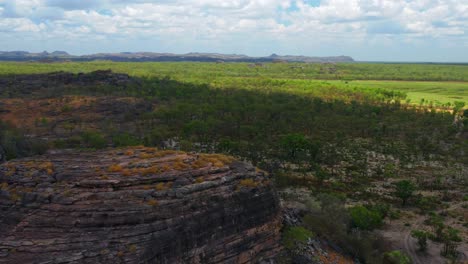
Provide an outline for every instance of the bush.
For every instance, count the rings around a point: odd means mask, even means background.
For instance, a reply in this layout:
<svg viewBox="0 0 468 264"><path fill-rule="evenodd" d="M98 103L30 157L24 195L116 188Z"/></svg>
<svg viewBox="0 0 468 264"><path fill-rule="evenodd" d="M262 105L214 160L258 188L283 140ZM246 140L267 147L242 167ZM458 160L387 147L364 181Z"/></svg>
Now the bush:
<svg viewBox="0 0 468 264"><path fill-rule="evenodd" d="M121 134L120 134L113 136L112 141L114 145L114 146L118 147L133 146L142 145L142 141L140 140L136 137L127 133L123 133Z"/></svg>
<svg viewBox="0 0 468 264"><path fill-rule="evenodd" d="M82 145L85 147L92 148L100 149L105 147L107 146L107 142L103 136L103 135L98 132L88 131L87 132L83 132L81 136L82 141Z"/></svg>
<svg viewBox="0 0 468 264"><path fill-rule="evenodd" d="M402 199L402 204L403 206L406 205L408 199L412 196L414 191L416 190L416 186L410 181L406 180L404 180L397 182L395 185L395 194L397 197Z"/></svg>
<svg viewBox="0 0 468 264"><path fill-rule="evenodd" d="M308 212L303 220L305 227L321 237L335 244L348 254L358 259L364 263L382 263L382 253L387 251L388 246L384 240L378 234L358 229L351 230L352 224L350 213L344 206L344 201L336 196L328 194L320 194L317 198L321 206L316 205L317 203L311 202L308 208Z"/></svg>
<svg viewBox="0 0 468 264"><path fill-rule="evenodd" d="M382 225L383 218L380 212L376 210L370 210L367 208L363 206L356 206L349 209L352 223L353 226L362 230L372 230Z"/></svg>
<svg viewBox="0 0 468 264"><path fill-rule="evenodd" d="M384 254L383 263L386 264L411 264L412 262L409 256L404 253L400 251L397 250L395 251L388 252Z"/></svg>
<svg viewBox="0 0 468 264"><path fill-rule="evenodd" d="M283 244L286 248L290 250L295 248L299 245L303 245L306 244L308 239L314 236L313 232L310 231L303 227L299 226L294 226L296 227L288 227L283 234Z"/></svg>
<svg viewBox="0 0 468 264"><path fill-rule="evenodd" d="M418 241L419 250L422 251L426 251L427 247L427 240L429 236L429 233L425 231L421 230L413 230L411 233L412 237L416 238Z"/></svg>
<svg viewBox="0 0 468 264"><path fill-rule="evenodd" d="M7 124L0 122L0 163L4 159L9 160L29 156L41 154L45 153L48 147L48 145L43 140L37 139L26 138L21 130L16 129Z"/></svg>

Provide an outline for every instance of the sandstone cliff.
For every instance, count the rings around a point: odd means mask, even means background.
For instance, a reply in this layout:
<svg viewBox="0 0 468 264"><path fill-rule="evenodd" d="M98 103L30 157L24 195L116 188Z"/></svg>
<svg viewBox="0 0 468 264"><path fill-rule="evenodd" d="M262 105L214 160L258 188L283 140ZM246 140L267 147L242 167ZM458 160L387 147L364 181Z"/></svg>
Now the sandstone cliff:
<svg viewBox="0 0 468 264"><path fill-rule="evenodd" d="M0 166L0 263L254 263L272 256L279 250L278 246L280 223L278 199L267 176L249 165L221 155L191 154L140 147L99 151L62 151L42 156L7 162Z"/></svg>

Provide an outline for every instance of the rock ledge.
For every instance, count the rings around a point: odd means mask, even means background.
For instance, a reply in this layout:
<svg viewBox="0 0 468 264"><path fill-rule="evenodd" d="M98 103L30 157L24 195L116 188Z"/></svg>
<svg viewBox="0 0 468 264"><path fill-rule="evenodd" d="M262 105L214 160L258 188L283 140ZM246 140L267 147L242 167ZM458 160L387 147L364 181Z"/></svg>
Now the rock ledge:
<svg viewBox="0 0 468 264"><path fill-rule="evenodd" d="M280 210L277 197L267 176L252 166L222 155L197 154L169 151L160 151L150 148L137 147L99 151L62 151L41 156L8 162L0 165L0 263L255 263L275 255L279 249Z"/></svg>

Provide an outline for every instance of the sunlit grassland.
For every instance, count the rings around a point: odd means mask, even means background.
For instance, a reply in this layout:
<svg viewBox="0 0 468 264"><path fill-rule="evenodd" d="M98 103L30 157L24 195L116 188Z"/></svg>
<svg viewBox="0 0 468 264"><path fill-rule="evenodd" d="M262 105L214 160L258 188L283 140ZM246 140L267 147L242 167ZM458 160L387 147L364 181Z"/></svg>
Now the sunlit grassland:
<svg viewBox="0 0 468 264"><path fill-rule="evenodd" d="M420 104L423 99L425 104L441 105L458 101L462 101L468 104L468 65L406 64L386 64L348 63L330 64L316 63L312 64L298 63L269 63L258 66L247 63L210 63L188 62L148 62L142 63L98 61L92 62L38 63L30 62L0 62L0 75L11 74L19 74L42 73L58 71L65 71L77 73L108 69L118 72L127 73L133 76L162 78L167 77L181 82L197 84L205 84L218 88L226 89L230 88L279 90L299 94L305 94L328 98L338 97L344 99L348 93L361 92L369 94L376 90L400 91L406 93L408 100L414 104Z"/></svg>
<svg viewBox="0 0 468 264"><path fill-rule="evenodd" d="M342 81L327 81L330 83L339 86L353 87L357 89L362 88L377 88L401 91L407 94L407 98L411 103L420 104L423 99L425 104L432 102L436 105L451 103L457 101L461 101L468 104L468 82L436 82L414 81L398 81L361 80L357 81L344 82Z"/></svg>

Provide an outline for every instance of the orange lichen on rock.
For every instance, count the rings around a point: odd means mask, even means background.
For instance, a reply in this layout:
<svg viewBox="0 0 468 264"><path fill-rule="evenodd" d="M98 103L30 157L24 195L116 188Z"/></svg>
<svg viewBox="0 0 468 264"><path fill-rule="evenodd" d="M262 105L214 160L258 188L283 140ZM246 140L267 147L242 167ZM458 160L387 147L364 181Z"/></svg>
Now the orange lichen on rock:
<svg viewBox="0 0 468 264"><path fill-rule="evenodd" d="M195 181L197 182L195 183L201 183L205 181L204 177L202 176L198 177L197 177Z"/></svg>
<svg viewBox="0 0 468 264"><path fill-rule="evenodd" d="M122 166L118 164L115 164L108 167L108 172L119 172L123 171L123 167Z"/></svg>
<svg viewBox="0 0 468 264"><path fill-rule="evenodd" d="M147 204L151 206L157 206L158 205L158 201L157 201L153 199L149 200L148 200Z"/></svg>
<svg viewBox="0 0 468 264"><path fill-rule="evenodd" d="M253 180L254 179L249 178L247 179L242 179L239 184L240 186L244 187L248 187L253 188L257 187L260 183Z"/></svg>
<svg viewBox="0 0 468 264"><path fill-rule="evenodd" d="M157 149L150 148L147 148L143 149L139 156L140 159L145 159L160 158L172 155L180 154L183 152L172 150L162 150L158 151Z"/></svg>
<svg viewBox="0 0 468 264"><path fill-rule="evenodd" d="M223 167L232 163L235 159L232 157L220 154L200 154L197 160L192 163L192 168L196 169L208 166L209 165L216 167Z"/></svg>

